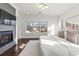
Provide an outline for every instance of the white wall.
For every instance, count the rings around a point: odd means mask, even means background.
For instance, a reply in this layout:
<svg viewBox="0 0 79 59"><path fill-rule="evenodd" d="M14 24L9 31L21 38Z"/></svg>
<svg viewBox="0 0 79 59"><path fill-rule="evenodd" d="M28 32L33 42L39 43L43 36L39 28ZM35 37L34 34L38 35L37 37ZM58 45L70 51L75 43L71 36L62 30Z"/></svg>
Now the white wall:
<svg viewBox="0 0 79 59"><path fill-rule="evenodd" d="M63 27L65 24L65 21L71 22L69 23L73 23L76 24L74 23L79 24L79 4L77 4L77 5L73 7L67 11L60 15L59 16L59 21L62 21L64 23ZM65 28L66 27L64 27L64 28Z"/></svg>
<svg viewBox="0 0 79 59"><path fill-rule="evenodd" d="M17 17L16 23L17 21L16 25L17 27L16 26L17 30L16 33L17 31L17 37L20 38L39 38L41 34L36 33L38 34L31 34L25 33L25 25L27 22L28 21L33 20L31 21L35 20L33 21L37 20L44 21L48 21L48 27L51 27L52 25L52 28L54 23L55 24L57 25L58 17L52 17L47 15L37 14L39 15L29 14L30 15L25 14L22 12L18 10L17 11L17 15L16 13ZM51 28L48 29L48 34L54 31L53 30L53 29ZM56 26L54 26L56 28L58 27ZM54 30L57 31L55 28ZM46 34L46 33L45 32L45 34ZM52 29L52 30L51 30L51 29Z"/></svg>
<svg viewBox="0 0 79 59"><path fill-rule="evenodd" d="M59 16L59 21L63 21L64 25L65 25L65 21L67 21L73 24L74 23L75 24L79 24L79 4L77 4L77 5L73 7L64 13ZM79 37L78 40L79 42ZM63 27L65 28L65 26ZM77 41L76 42L77 44Z"/></svg>
<svg viewBox="0 0 79 59"><path fill-rule="evenodd" d="M77 5L73 7L59 16L60 20L65 20L70 19L74 20L74 17L76 21L76 17L78 19L79 15L79 4L77 4ZM69 17L70 17L70 18L69 19ZM78 20L77 20L77 21L78 21Z"/></svg>
<svg viewBox="0 0 79 59"><path fill-rule="evenodd" d="M19 10L15 11L17 12L16 17L17 15L17 27L16 25L17 31L16 29L17 34L16 32L18 38L40 38L38 37L42 34L31 34L25 33L25 23L26 25L27 21L32 20L37 20L44 21L48 21L48 34L53 34L54 32L57 33L59 29L60 29L58 25L59 25L58 22L62 20L66 21L64 20L68 19L68 17L73 17L71 16L77 15L79 15L79 4L77 4L77 5L71 8L71 9L64 13L60 15L58 16L60 17L53 17L52 15L50 16L43 14L37 14L39 15L35 14L37 15L31 14L28 15L24 13ZM77 20L72 22L79 22L78 18L79 20L79 17L77 16ZM55 26L52 24L57 24ZM72 18L72 19L73 19L74 18ZM75 19L76 19L76 18L75 17ZM53 28L54 28L54 29L53 30Z"/></svg>

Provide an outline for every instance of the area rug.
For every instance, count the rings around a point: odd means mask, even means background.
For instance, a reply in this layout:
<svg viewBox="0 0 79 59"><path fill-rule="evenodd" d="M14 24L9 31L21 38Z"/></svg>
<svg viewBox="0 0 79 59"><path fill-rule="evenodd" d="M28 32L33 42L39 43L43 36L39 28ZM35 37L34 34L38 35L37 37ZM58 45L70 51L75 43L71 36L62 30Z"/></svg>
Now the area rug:
<svg viewBox="0 0 79 59"><path fill-rule="evenodd" d="M30 40L29 42L20 54L19 56L40 56L40 45L39 40Z"/></svg>

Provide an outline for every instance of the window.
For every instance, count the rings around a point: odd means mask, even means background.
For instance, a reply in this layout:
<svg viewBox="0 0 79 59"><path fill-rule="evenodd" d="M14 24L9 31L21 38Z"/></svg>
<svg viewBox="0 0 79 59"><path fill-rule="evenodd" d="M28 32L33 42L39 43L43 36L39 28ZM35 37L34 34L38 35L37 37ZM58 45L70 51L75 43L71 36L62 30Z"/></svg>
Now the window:
<svg viewBox="0 0 79 59"><path fill-rule="evenodd" d="M31 33L37 33L42 32L40 33L47 32L47 21L28 21L27 24L26 28L26 32Z"/></svg>

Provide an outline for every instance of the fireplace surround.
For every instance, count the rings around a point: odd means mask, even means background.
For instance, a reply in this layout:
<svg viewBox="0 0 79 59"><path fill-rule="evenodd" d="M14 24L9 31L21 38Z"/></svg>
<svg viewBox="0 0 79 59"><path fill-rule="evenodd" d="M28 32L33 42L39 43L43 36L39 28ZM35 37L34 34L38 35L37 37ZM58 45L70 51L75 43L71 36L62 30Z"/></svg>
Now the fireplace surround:
<svg viewBox="0 0 79 59"><path fill-rule="evenodd" d="M10 31L0 31L0 47L2 47L8 44L13 41L13 31L12 30Z"/></svg>

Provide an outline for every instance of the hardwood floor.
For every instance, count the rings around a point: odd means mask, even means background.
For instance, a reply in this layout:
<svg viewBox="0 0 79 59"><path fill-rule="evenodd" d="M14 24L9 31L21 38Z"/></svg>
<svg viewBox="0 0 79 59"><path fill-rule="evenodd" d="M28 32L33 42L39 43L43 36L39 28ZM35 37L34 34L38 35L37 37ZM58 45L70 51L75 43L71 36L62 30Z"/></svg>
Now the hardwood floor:
<svg viewBox="0 0 79 59"><path fill-rule="evenodd" d="M18 56L27 44L30 40L38 40L40 38L22 38L18 40L18 44L16 45L15 45L8 50L1 54L0 56ZM23 45L23 46L22 47L22 45Z"/></svg>

